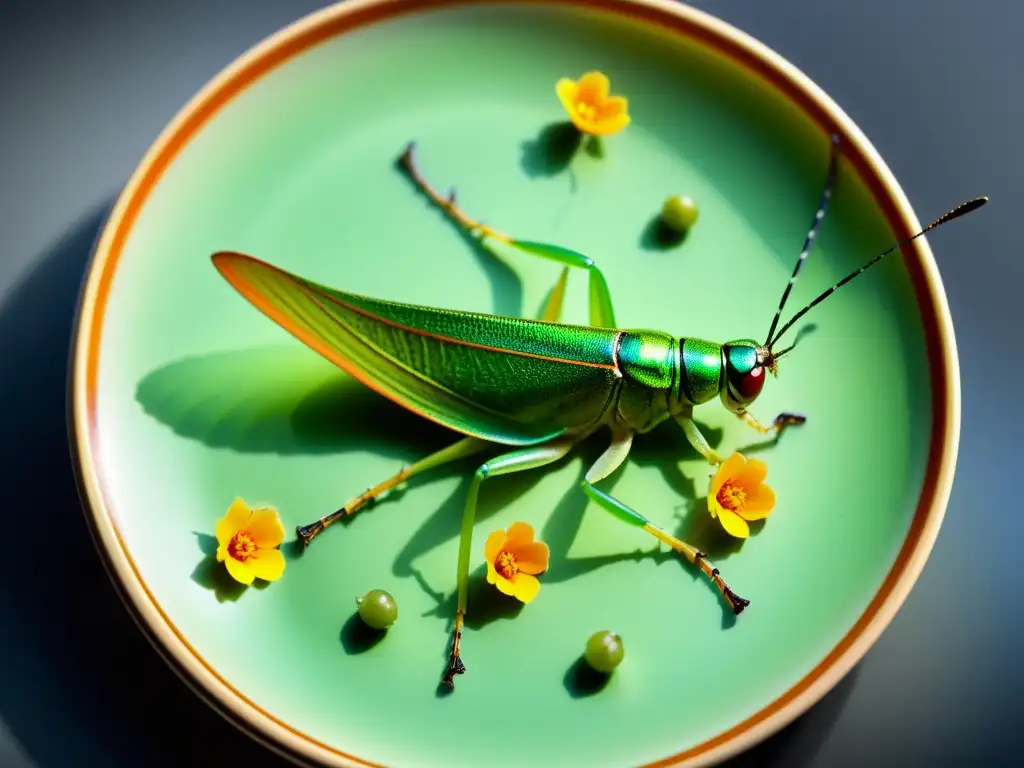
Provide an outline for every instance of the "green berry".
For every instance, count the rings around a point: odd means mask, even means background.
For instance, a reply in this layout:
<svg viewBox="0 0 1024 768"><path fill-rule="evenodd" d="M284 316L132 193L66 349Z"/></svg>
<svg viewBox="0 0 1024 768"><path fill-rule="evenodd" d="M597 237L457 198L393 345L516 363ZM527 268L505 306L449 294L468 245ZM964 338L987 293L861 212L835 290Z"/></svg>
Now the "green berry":
<svg viewBox="0 0 1024 768"><path fill-rule="evenodd" d="M592 635L588 640L584 654L585 661L598 672L611 673L622 661L624 654L623 644L619 635L609 631L601 631Z"/></svg>
<svg viewBox="0 0 1024 768"><path fill-rule="evenodd" d="M363 597L356 599L359 615L366 624L373 629L382 630L389 628L397 619L398 615L397 605L393 597L387 592L383 590L376 589L370 591Z"/></svg>
<svg viewBox="0 0 1024 768"><path fill-rule="evenodd" d="M692 227L698 218L698 211L696 203L688 196L669 196L664 202L661 215L666 225L679 232L685 231Z"/></svg>

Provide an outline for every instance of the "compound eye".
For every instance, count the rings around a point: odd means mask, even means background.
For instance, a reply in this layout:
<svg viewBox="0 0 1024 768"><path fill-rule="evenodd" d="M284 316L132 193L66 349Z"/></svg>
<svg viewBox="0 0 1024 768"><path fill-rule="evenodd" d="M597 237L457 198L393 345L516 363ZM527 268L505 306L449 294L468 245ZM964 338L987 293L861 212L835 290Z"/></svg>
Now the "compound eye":
<svg viewBox="0 0 1024 768"><path fill-rule="evenodd" d="M736 394L740 396L745 402L750 402L757 398L763 387L765 379L765 370L763 366L758 365L753 367L750 371L737 377L735 383Z"/></svg>

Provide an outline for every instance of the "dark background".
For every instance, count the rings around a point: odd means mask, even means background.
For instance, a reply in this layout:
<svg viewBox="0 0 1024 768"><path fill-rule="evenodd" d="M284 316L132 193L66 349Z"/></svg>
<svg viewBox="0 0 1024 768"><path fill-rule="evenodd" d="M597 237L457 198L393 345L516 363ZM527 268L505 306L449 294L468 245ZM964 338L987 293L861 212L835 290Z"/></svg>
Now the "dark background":
<svg viewBox="0 0 1024 768"><path fill-rule="evenodd" d="M221 720L178 681L135 628L113 591L88 536L75 490L65 432L66 357L79 284L102 218L146 149L178 109L210 78L254 43L322 4L311 0L31 0L0 0L0 442L0 498L9 509L0 514L0 766L274 764L272 755ZM738 760L740 766L1010 765L1020 720L1024 666L1018 648L1024 603L1017 553L1023 522L1019 391L1024 378L1019 329L1022 279L1017 192L1024 186L1021 144L1024 4L1010 0L827 0L707 0L696 4L758 38L810 75L859 124L890 166L923 220L979 193L991 196L989 207L931 237L954 317L961 364L963 413L960 460L947 516L931 559L904 608L856 670L803 718Z"/></svg>

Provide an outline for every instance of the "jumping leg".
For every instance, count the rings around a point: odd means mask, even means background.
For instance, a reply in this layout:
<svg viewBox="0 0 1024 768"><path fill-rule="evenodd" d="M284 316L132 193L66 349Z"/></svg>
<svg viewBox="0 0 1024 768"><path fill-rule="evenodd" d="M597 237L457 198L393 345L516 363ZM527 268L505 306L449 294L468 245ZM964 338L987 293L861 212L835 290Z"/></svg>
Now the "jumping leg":
<svg viewBox="0 0 1024 768"><path fill-rule="evenodd" d="M462 522L457 570L457 605L449 664L442 681L449 686L454 686L454 675L465 673L465 666L460 657L460 643L464 618L466 614L472 536L480 485L487 478L538 468L553 463L566 455L577 441L573 439L561 438L543 444L510 452L496 457L483 464L476 472L468 491Z"/></svg>
<svg viewBox="0 0 1024 768"><path fill-rule="evenodd" d="M624 431L613 431L612 442L609 447L588 472L583 482L583 489L589 498L624 522L643 529L684 556L691 563L697 565L720 592L732 612L738 615L750 602L736 595L721 577L719 571L707 559L706 554L689 544L671 535L634 510L608 494L596 488L595 484L609 475L623 462L628 455L632 440L632 434Z"/></svg>
<svg viewBox="0 0 1024 768"><path fill-rule="evenodd" d="M607 281L601 271L592 259L569 249L544 243L521 240L506 235L470 217L456 205L454 189L446 197L439 194L421 174L415 164L413 154L414 144L410 143L401 156L400 163L418 187L430 200L444 211L454 223L471 233L482 238L491 237L527 253L554 261L569 267L584 269L590 273L589 296L590 324L596 327L615 327L615 317Z"/></svg>
<svg viewBox="0 0 1024 768"><path fill-rule="evenodd" d="M412 477L450 462L480 452L492 443L473 437L467 437L422 459L414 464L403 467L398 473L367 490L349 501L338 510L309 524L296 527L296 532L304 546L308 546L311 541L328 526L342 517L350 516L365 506Z"/></svg>

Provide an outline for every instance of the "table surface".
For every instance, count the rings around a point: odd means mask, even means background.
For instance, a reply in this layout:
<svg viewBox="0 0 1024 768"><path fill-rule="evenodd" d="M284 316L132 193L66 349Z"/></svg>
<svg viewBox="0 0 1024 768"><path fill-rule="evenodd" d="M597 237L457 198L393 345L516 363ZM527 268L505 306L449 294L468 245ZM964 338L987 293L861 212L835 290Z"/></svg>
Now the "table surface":
<svg viewBox="0 0 1024 768"><path fill-rule="evenodd" d="M275 764L275 757L202 705L158 657L119 603L89 539L74 482L65 429L66 358L80 282L101 220L147 147L180 107L211 77L260 39L323 4L307 0L186 0L140 3L123 0L5 0L0 7L0 428L6 450L0 466L0 489L8 504L39 509L38 524L20 511L6 522L0 568L0 765L11 766L236 764ZM960 458L947 516L931 558L905 606L859 666L804 717L730 765L812 766L1010 764L1024 686L1024 661L1016 649L1024 606L1021 571L1014 563L1024 512L1015 495L1024 357L1020 355L1018 303L1024 273L1013 209L1024 180L1019 134L1024 118L1018 77L1024 66L1018 31L1024 19L1024 4L1001 0L967 3L950 0L862 0L846 3L811 0L707 0L693 3L762 40L808 74L858 123L886 160L923 219L975 194L991 196L988 208L931 238L954 316L961 366L963 406Z"/></svg>

